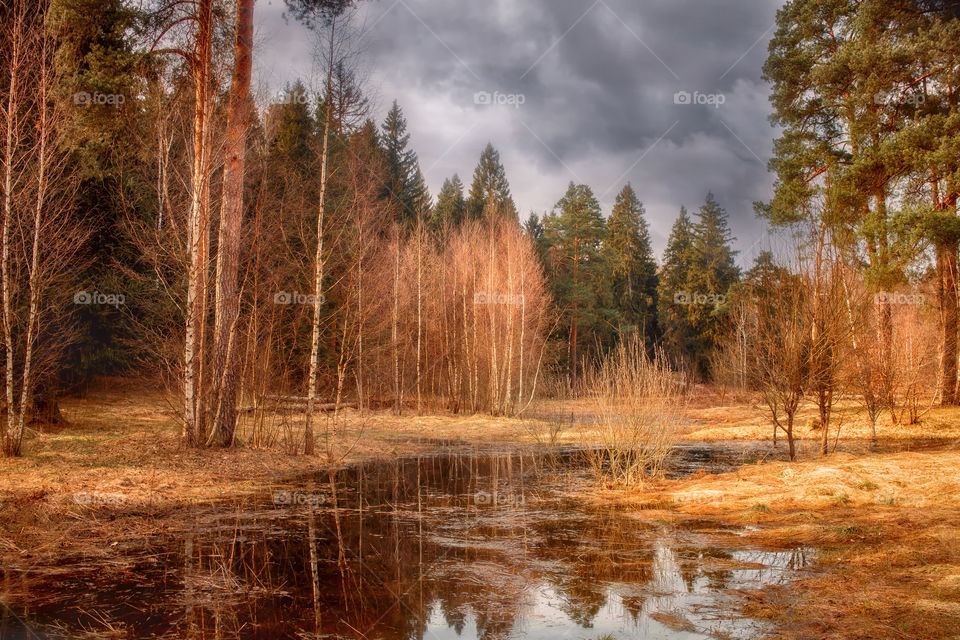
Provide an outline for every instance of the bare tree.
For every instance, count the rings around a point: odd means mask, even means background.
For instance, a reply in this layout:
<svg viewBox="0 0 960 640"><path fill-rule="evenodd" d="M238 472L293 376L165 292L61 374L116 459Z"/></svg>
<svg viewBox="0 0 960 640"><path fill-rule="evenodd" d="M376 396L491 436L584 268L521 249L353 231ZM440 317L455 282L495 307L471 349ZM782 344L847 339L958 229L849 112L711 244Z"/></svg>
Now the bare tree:
<svg viewBox="0 0 960 640"><path fill-rule="evenodd" d="M809 377L810 351L810 330L809 315L806 311L805 291L798 277L789 277L759 294L756 305L756 322L755 337L753 341L755 366L753 370L753 382L760 390L772 418L775 446L777 430L782 430L787 437L790 460L796 459L794 429L796 414L804 397Z"/></svg>
<svg viewBox="0 0 960 640"><path fill-rule="evenodd" d="M846 380L844 369L848 354L847 350L849 325L845 321L846 313L841 264L828 241L827 230L822 226L816 236L812 259L812 268L805 276L808 291L806 312L810 319L810 360L808 389L818 407L818 422L821 433L820 452L825 456L828 452L830 428L835 397L843 390Z"/></svg>
<svg viewBox="0 0 960 640"><path fill-rule="evenodd" d="M855 392L859 403L867 415L871 426L872 444L877 445L877 434L876 425L883 406L883 392L881 386L880 363L880 353L877 341L872 338L876 330L873 326L873 295L869 295L861 283L852 277L844 277L842 283L847 314L847 333L850 343L853 368L851 375L851 387Z"/></svg>
<svg viewBox="0 0 960 640"><path fill-rule="evenodd" d="M2 174L3 187L2 228L0 235L0 277L2 284L2 320L5 361L6 424L3 433L3 452L9 456L20 455L24 430L33 409L36 380L54 375L59 351L69 338L65 335L67 292L64 287L69 265L84 237L71 214L75 176L61 142L65 123L63 104L54 96L58 81L54 62L57 34L45 24L49 2L13 1L9 22L2 31L7 96L0 109L4 134ZM86 303L84 291L69 301Z"/></svg>
<svg viewBox="0 0 960 640"><path fill-rule="evenodd" d="M182 371L183 409L181 439L185 446L195 446L204 440L204 418L207 407L204 374L204 355L208 285L210 230L210 182L213 150L212 129L214 78L212 57L214 30L213 0L198 0L190 3L172 3L163 7L157 19L164 25L155 40L152 49L155 54L177 54L187 61L193 84L192 153L190 182L186 224L188 258ZM186 48L175 46L157 48L158 44L183 24L189 28ZM183 6L188 7L184 15L177 14Z"/></svg>
<svg viewBox="0 0 960 640"><path fill-rule="evenodd" d="M319 367L319 356L321 311L324 301L324 257L323 253L324 235L324 221L326 200L328 156L333 104L332 100L333 76L336 63L336 53L337 21L335 15L330 17L329 24L327 69L321 156L319 199L317 210L316 247L314 262L313 305L313 315L308 380L306 416L304 439L304 453L313 456L314 450L313 414L317 398L317 378Z"/></svg>

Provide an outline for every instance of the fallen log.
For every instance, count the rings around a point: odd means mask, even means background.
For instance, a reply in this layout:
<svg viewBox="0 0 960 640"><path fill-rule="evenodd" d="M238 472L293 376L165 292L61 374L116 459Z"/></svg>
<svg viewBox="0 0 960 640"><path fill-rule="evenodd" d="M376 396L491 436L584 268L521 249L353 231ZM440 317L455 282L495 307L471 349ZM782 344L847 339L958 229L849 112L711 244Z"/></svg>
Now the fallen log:
<svg viewBox="0 0 960 640"><path fill-rule="evenodd" d="M305 411L307 406L307 400L305 397L293 396L267 396L257 404L241 406L238 410L244 413L251 413L258 409L276 410L283 409L297 409ZM359 406L357 402L342 402L338 404L334 402L315 403L314 412L331 412L348 408L355 409Z"/></svg>

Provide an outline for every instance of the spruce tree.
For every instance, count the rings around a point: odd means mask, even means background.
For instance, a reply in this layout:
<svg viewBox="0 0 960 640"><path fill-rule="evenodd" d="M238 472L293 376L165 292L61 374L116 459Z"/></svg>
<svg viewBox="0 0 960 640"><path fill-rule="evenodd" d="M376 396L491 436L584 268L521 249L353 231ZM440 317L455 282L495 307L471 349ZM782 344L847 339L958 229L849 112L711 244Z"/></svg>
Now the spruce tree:
<svg viewBox="0 0 960 640"><path fill-rule="evenodd" d="M580 344L589 344L587 333L613 318L607 287L608 266L603 253L603 246L606 230L600 207L589 186L571 183L565 195L556 205L554 213L546 217L544 223L544 235L548 248L548 263L555 299L566 322L569 347L568 362L571 386L577 384Z"/></svg>
<svg viewBox="0 0 960 640"><path fill-rule="evenodd" d="M425 221L430 219L432 207L432 199L424 177L418 163L417 163L413 174L407 189L410 205L417 219L421 219Z"/></svg>
<svg viewBox="0 0 960 640"><path fill-rule="evenodd" d="M306 170L312 158L312 142L315 136L316 123L305 100L306 90L301 81L297 80L294 84L285 89L282 103L273 107L279 110L279 121L270 154L279 156L302 172Z"/></svg>
<svg viewBox="0 0 960 640"><path fill-rule="evenodd" d="M465 204L463 185L458 175L454 174L451 178L445 179L438 194L436 203L433 209L431 219L431 227L436 232L446 228L454 227L460 224L464 218Z"/></svg>
<svg viewBox="0 0 960 640"><path fill-rule="evenodd" d="M606 251L611 270L613 292L622 332L636 332L647 341L653 340L656 331L657 267L652 251L648 225L644 217L645 211L630 184L626 184L617 196L607 227Z"/></svg>
<svg viewBox="0 0 960 640"><path fill-rule="evenodd" d="M733 260L736 253L731 246L734 239L728 225L726 211L716 202L712 193L708 193L705 203L698 211L697 220L693 228L693 264L686 281L692 295L687 308L687 318L691 332L690 339L691 354L696 372L705 376L708 372L710 358L722 339L725 298L729 290L739 279L739 269Z"/></svg>
<svg viewBox="0 0 960 640"><path fill-rule="evenodd" d="M690 295L688 277L695 261L694 238L694 227L685 207L681 207L680 213L672 227L664 254L658 282L658 321L664 345L670 355L678 361L685 361L689 358L688 341L691 332L687 314Z"/></svg>
<svg viewBox="0 0 960 640"><path fill-rule="evenodd" d="M708 193L704 205L699 209L693 231L694 236L695 268L692 284L703 288L703 292L722 294L739 278L739 269L736 265L734 258L737 252L732 249L733 236L728 224L726 211L716 201L712 193Z"/></svg>
<svg viewBox="0 0 960 640"><path fill-rule="evenodd" d="M473 179L466 205L468 217L472 219L481 219L485 217L488 211L495 211L499 215L508 219L517 220L518 214L510 192L509 184L506 177L504 168L500 162L500 155L489 142L481 154L479 162L474 172Z"/></svg>
<svg viewBox="0 0 960 640"><path fill-rule="evenodd" d="M545 224L536 213L531 212L527 220L523 225L524 231L531 242L538 256L541 265L546 265L548 247L545 232Z"/></svg>
<svg viewBox="0 0 960 640"><path fill-rule="evenodd" d="M419 217L428 213L430 198L419 165L416 153L408 147L410 135L406 130L406 120L395 100L382 126L381 141L384 151L385 188L384 195L397 207L397 219L412 227Z"/></svg>

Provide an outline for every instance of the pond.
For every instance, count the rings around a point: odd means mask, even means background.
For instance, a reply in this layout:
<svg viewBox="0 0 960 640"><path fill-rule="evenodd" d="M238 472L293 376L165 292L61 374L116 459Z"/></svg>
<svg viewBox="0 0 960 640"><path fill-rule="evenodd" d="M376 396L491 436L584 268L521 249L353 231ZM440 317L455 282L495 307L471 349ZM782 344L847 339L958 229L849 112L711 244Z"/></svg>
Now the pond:
<svg viewBox="0 0 960 640"><path fill-rule="evenodd" d="M809 549L771 551L732 544L737 532L708 521L679 527L612 507L597 506L575 497L588 480L575 450L551 454L518 451L458 450L432 455L362 463L271 487L261 496L188 513L171 532L143 540L116 540L107 554L97 553L22 572L5 572L4 602L0 603L0 638L380 638L385 640L507 638L666 638L758 637L768 630L763 623L738 616L734 591L788 580L812 558ZM674 475L699 468L721 470L744 458L744 446L686 446L679 450Z"/></svg>

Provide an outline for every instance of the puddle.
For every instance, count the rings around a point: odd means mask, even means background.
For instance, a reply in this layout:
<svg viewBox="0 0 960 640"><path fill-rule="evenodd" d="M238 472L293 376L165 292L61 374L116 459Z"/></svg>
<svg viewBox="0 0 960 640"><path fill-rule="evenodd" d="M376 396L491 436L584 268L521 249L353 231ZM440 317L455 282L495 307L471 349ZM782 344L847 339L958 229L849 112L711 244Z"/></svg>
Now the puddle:
<svg viewBox="0 0 960 640"><path fill-rule="evenodd" d="M24 572L1 572L0 638L380 638L385 640L526 638L545 639L758 637L769 630L760 622L738 617L732 591L788 580L812 558L808 550L773 551L716 545L717 523L704 522L686 530L648 522L621 511L580 504L560 493L582 479L573 451L551 460L530 454L461 452L358 465L339 470L333 483L327 475L274 488L260 498L187 515L181 530L147 540L122 541L94 556L72 558ZM675 473L705 462L683 452Z"/></svg>

